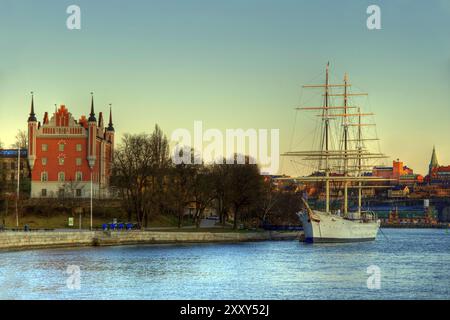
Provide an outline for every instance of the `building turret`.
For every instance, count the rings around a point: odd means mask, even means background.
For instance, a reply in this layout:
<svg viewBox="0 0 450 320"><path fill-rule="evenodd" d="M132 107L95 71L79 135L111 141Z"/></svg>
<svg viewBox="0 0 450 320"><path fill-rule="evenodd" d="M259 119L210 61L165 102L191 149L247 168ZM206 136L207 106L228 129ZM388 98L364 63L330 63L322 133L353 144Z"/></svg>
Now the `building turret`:
<svg viewBox="0 0 450 320"><path fill-rule="evenodd" d="M104 129L104 125L103 114L104 113L100 112L99 113L98 127L102 132Z"/></svg>
<svg viewBox="0 0 450 320"><path fill-rule="evenodd" d="M37 122L37 120L34 110L34 94L35 93L31 92L31 99L32 97L31 104L31 108L28 120L28 122Z"/></svg>
<svg viewBox="0 0 450 320"><path fill-rule="evenodd" d="M28 160L30 168L31 169L35 168L34 167L35 162L36 158L36 138L38 126L37 119L34 110L34 95L32 91L31 93L31 108L28 120Z"/></svg>
<svg viewBox="0 0 450 320"><path fill-rule="evenodd" d="M91 91L91 106L90 117L88 119L89 122L96 122L96 119L94 109L94 103L93 94Z"/></svg>
<svg viewBox="0 0 450 320"><path fill-rule="evenodd" d="M113 132L115 131L113 126L112 117L112 106L110 103L110 109L109 122L108 126L107 131L111 131Z"/></svg>
<svg viewBox="0 0 450 320"><path fill-rule="evenodd" d="M49 121L48 112L45 112L43 122L44 125L48 125Z"/></svg>
<svg viewBox="0 0 450 320"><path fill-rule="evenodd" d="M111 144L111 162L114 151L114 142L115 130L113 126L112 117L112 106L110 103L109 107L110 105L109 121L108 126L106 129L105 137L107 141L109 141Z"/></svg>
<svg viewBox="0 0 450 320"><path fill-rule="evenodd" d="M95 165L96 159L96 148L97 126L97 122L95 117L93 93L91 93L91 110L90 115L88 119L88 154L87 158L89 165L90 168L93 169Z"/></svg>

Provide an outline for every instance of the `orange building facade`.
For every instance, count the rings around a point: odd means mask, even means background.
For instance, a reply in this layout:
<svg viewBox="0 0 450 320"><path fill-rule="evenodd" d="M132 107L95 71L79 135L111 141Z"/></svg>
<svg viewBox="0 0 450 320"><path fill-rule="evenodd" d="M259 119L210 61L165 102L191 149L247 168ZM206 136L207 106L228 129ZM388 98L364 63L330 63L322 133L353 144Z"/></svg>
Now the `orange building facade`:
<svg viewBox="0 0 450 320"><path fill-rule="evenodd" d="M374 167L372 171L372 175L377 177L381 177L387 179L392 179L391 184L411 185L417 183L423 183L423 176L418 174L414 174L413 170L405 166L403 162L398 160L394 160L392 167Z"/></svg>
<svg viewBox="0 0 450 320"><path fill-rule="evenodd" d="M104 127L103 114L99 112L99 121L95 117L93 96L91 102L91 110L88 120L84 115L77 121L63 104L51 116L45 111L42 123L38 122L34 110L34 99L32 96L31 109L28 121L28 160L31 173L31 198L45 198L64 197L87 198L91 196L91 178L92 180L92 193L94 198L105 198L110 197L109 185L114 151L114 128L112 122L112 114L110 110L108 127Z"/></svg>

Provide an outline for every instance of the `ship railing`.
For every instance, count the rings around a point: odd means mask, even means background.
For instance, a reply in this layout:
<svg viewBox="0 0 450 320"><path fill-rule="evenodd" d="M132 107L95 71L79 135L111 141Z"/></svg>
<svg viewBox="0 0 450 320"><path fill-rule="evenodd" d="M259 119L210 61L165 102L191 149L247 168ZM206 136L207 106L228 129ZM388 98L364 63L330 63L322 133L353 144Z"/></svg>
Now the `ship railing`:
<svg viewBox="0 0 450 320"><path fill-rule="evenodd" d="M357 217L351 216L344 216L345 219L355 221L376 221L377 219L377 215L375 212L368 210L363 210L365 211L361 211L359 215Z"/></svg>
<svg viewBox="0 0 450 320"><path fill-rule="evenodd" d="M370 210L366 210L361 212L361 218L362 220L371 221L371 220L373 221L377 220L377 214L374 212Z"/></svg>

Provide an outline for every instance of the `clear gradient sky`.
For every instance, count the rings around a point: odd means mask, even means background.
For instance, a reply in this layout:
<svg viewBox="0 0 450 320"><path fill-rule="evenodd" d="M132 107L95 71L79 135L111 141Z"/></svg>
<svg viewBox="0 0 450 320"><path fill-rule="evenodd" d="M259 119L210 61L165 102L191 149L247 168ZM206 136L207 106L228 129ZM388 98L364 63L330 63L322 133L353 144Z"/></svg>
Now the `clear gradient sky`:
<svg viewBox="0 0 450 320"><path fill-rule="evenodd" d="M319 0L156 0L151 1L85 0L0 0L0 140L7 145L11 144L18 129L25 129L30 100L29 91L35 91L36 111L41 120L45 111L52 111L54 104L65 104L76 118L89 112L90 91L95 91L96 112L106 111L109 103L113 103L116 134L151 131L157 122L168 135L176 128L192 129L194 120L202 120L206 128L280 128L281 151L288 151L292 130L293 108L298 106L301 86L322 71L327 61L331 62L335 74L349 73L353 82L370 94L370 104L375 112L382 150L393 158L400 158L416 171L425 173L434 143L441 164L450 164L450 0L333 1ZM371 4L380 5L382 14L382 30L369 31L366 27L366 8ZM66 28L66 8L72 4L81 6L82 29L71 31Z"/></svg>

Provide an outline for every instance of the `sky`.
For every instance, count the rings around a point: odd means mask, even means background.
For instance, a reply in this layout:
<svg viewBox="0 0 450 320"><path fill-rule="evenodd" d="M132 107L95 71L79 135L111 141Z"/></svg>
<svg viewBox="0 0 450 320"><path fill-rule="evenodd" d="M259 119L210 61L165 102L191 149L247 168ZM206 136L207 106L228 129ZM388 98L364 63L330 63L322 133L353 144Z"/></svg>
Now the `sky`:
<svg viewBox="0 0 450 320"><path fill-rule="evenodd" d="M96 112L108 110L108 104L112 103L116 132L119 137L125 133L151 132L157 123L169 136L177 128L193 129L194 120L202 120L204 128L280 129L280 152L290 151L294 126L295 109L301 101L301 86L321 74L329 60L333 77L339 81L347 71L353 84L370 95L370 107L376 114L377 129L382 151L392 159L401 159L418 173L425 173L435 144L440 164L450 164L450 0L335 1L269 0L152 0L146 1L90 0L0 0L0 141L7 146L11 144L18 129L25 129L30 103L30 90L35 92L35 110L39 119L56 104L65 104L76 119L89 112L91 90L95 93ZM73 3L81 8L81 30L70 30L66 27L67 7ZM366 9L373 3L381 8L381 30L368 30ZM292 174L290 166L282 163L281 171Z"/></svg>

